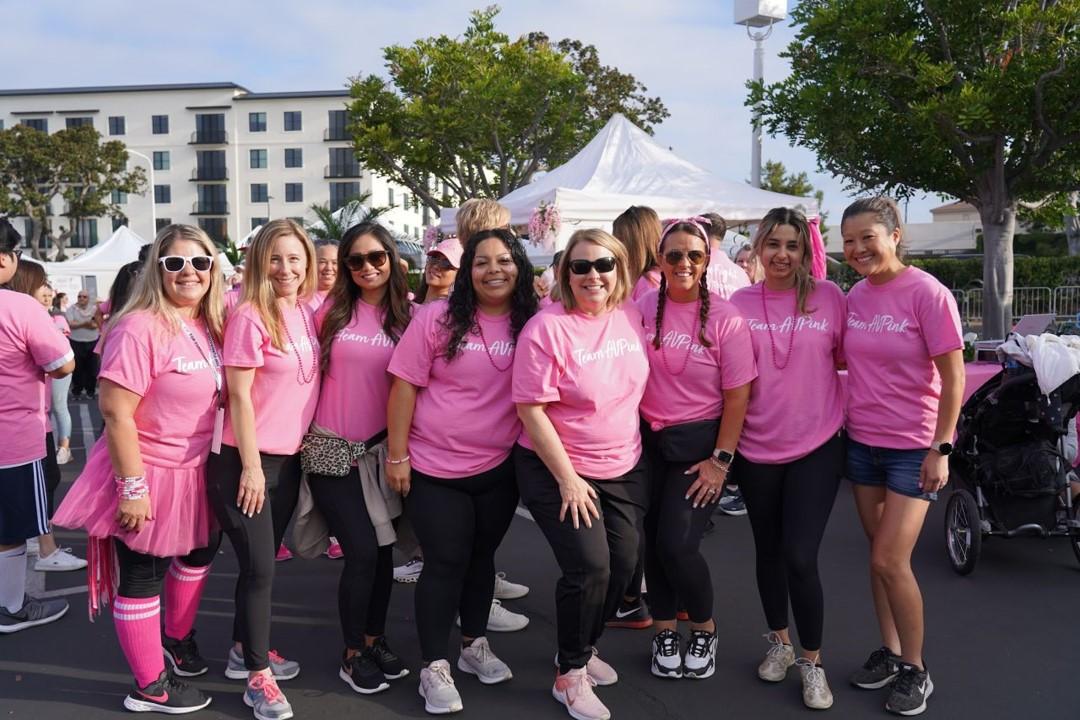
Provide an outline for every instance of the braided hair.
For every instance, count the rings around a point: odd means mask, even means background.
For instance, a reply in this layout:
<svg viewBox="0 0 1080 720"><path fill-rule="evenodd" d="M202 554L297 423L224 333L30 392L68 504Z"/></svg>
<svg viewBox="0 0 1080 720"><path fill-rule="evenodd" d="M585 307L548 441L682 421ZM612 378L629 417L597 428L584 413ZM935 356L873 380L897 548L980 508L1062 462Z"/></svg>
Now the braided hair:
<svg viewBox="0 0 1080 720"><path fill-rule="evenodd" d="M710 300L707 282L707 272L703 269L699 279L698 290L700 303L698 340L704 348L713 346L706 334L706 326L710 308ZM654 348L661 349L661 330L667 297L667 288L666 275L661 274L655 322L656 330L653 342ZM706 250L706 265L710 254L708 238L702 236L700 228L690 223L678 223L667 229L664 238L675 232L683 232L700 238L704 241ZM659 245L662 251L663 239Z"/></svg>

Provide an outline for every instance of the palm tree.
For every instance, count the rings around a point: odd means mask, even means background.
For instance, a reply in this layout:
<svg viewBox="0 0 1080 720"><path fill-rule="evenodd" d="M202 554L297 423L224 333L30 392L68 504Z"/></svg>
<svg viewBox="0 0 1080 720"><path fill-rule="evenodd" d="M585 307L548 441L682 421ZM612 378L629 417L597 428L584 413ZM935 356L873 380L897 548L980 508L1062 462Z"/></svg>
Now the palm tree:
<svg viewBox="0 0 1080 720"><path fill-rule="evenodd" d="M331 210L328 204L312 204L310 209L316 217L316 221L307 225L308 232L314 239L328 239L339 240L350 227L359 223L374 221L395 206L372 207L367 204L370 200L371 192L365 192L354 198L349 200L337 210Z"/></svg>

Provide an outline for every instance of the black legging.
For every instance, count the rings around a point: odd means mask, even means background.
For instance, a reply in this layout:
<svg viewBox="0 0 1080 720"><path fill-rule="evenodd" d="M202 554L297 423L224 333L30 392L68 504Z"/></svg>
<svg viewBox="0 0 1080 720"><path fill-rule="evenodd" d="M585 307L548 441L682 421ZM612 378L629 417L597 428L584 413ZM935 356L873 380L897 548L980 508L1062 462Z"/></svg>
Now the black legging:
<svg viewBox="0 0 1080 720"><path fill-rule="evenodd" d="M706 624L713 615L713 590L709 566L700 550L700 543L715 506L711 502L694 509L692 500L686 499L687 491L698 475L686 475L685 471L695 463L673 463L663 460L657 446L657 434L643 428L642 434L645 450L648 455L651 484L651 501L644 523L646 542L645 568L651 614L660 621L675 620L680 606L686 610L691 623ZM709 457L707 447L703 457Z"/></svg>
<svg viewBox="0 0 1080 720"><path fill-rule="evenodd" d="M274 558L297 503L301 473L299 453L287 456L259 453L266 482L266 500L262 511L250 517L243 514L236 504L242 467L239 451L234 447L223 444L220 454L210 454L207 466L207 487L209 500L223 532L228 536L238 558L239 572L236 585L233 639L242 644L246 670L257 671L268 668L271 615L271 595L274 572Z"/></svg>
<svg viewBox="0 0 1080 720"><path fill-rule="evenodd" d="M456 613L460 613L462 636L484 637L494 589L494 554L510 526L518 500L513 461L509 458L495 468L473 476L451 479L437 478L412 470L411 488L404 505L424 552L424 566L415 591L416 619L424 663L447 658L448 640Z"/></svg>
<svg viewBox="0 0 1080 720"><path fill-rule="evenodd" d="M138 552L129 548L122 541L114 540L118 562L119 572L118 595L126 598L139 599L156 597L161 594L163 581L172 562L172 558L163 558ZM212 537L210 547L196 549L180 559L183 564L192 568L209 566L216 553L219 537Z"/></svg>
<svg viewBox="0 0 1080 720"><path fill-rule="evenodd" d="M94 351L97 341L84 342L82 341L70 340L76 365L73 374L71 389L72 393L77 394L84 392L89 394L95 392L100 360L98 355Z"/></svg>
<svg viewBox="0 0 1080 720"><path fill-rule="evenodd" d="M592 528L582 525L575 531L569 517L559 520L562 501L558 484L537 453L516 445L514 453L518 483L522 499L553 550L562 573L555 590L560 673L585 666L592 653L592 647L602 634L605 621L615 613L637 562L642 521L648 502L648 481L644 455L635 467L622 476L603 480L583 478L596 492L600 518L592 520Z"/></svg>
<svg viewBox="0 0 1080 720"><path fill-rule="evenodd" d="M310 474L308 479L316 506L328 523L330 532L340 543L344 557L344 566L339 580L338 599L340 621L346 647L353 650L362 650L365 646L365 635L376 637L384 634L393 578L393 544L379 547L375 530L368 513L358 470L355 466L346 477L338 477Z"/></svg>
<svg viewBox="0 0 1080 720"><path fill-rule="evenodd" d="M823 631L823 595L818 569L818 552L837 492L844 465L844 442L842 434L838 434L808 455L789 463L776 465L753 463L737 454L733 465L746 505L755 541L757 585L768 626L773 632L788 628L788 597L803 650L820 651Z"/></svg>
<svg viewBox="0 0 1080 720"><path fill-rule="evenodd" d="M45 481L47 505L47 515L50 521L55 511L55 492L62 479L60 468L57 461L57 452L53 432L47 432L46 437L46 456L43 462Z"/></svg>

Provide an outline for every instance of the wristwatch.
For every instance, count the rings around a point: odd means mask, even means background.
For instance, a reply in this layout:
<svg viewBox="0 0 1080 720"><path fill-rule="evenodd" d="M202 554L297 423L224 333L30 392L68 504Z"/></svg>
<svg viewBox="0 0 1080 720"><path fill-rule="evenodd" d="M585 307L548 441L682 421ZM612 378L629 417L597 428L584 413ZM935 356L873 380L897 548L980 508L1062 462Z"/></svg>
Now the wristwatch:
<svg viewBox="0 0 1080 720"><path fill-rule="evenodd" d="M953 451L953 445L948 442L932 442L930 448L943 456L949 456Z"/></svg>
<svg viewBox="0 0 1080 720"><path fill-rule="evenodd" d="M712 454L712 458L718 462L725 464L730 464L733 460L733 453L722 449L716 448Z"/></svg>

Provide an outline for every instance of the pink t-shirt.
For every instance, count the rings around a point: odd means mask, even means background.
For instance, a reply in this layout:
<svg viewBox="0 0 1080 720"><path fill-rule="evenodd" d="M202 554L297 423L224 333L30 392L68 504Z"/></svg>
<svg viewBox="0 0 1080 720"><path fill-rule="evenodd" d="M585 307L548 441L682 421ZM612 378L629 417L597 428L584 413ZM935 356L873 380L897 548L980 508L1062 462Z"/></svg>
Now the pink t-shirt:
<svg viewBox="0 0 1080 720"><path fill-rule="evenodd" d="M3 368L0 372L0 419L3 425L4 438L0 445L0 468L21 466L46 457L45 437L47 429L45 373L61 367L74 356L68 342L56 329L42 305L31 296L8 290L0 290L0 357Z"/></svg>
<svg viewBox="0 0 1080 720"><path fill-rule="evenodd" d="M635 302L649 292L659 287L662 275L658 269L651 269L642 274L631 291L631 301Z"/></svg>
<svg viewBox="0 0 1080 720"><path fill-rule="evenodd" d="M757 362L758 377L752 388L747 414L738 447L739 452L752 462L770 464L788 463L805 456L825 443L844 423L844 396L836 366L842 355L843 332L846 318L845 299L841 290L831 282L818 280L807 301L808 315L799 315L796 310L796 290L772 291L760 283L736 292L731 300L746 320Z"/></svg>
<svg viewBox="0 0 1080 720"><path fill-rule="evenodd" d="M281 350L273 346L268 332L257 310L248 303L242 303L229 315L225 333L224 362L227 367L256 368L251 394L254 407L258 451L269 454L288 455L296 453L315 413L320 387L318 364L319 347L312 313L305 303L299 302L295 307L282 310L288 332L285 349ZM237 446L230 415L227 411L222 443Z"/></svg>
<svg viewBox="0 0 1080 720"><path fill-rule="evenodd" d="M337 333L331 343L329 368L322 378L319 401L314 420L317 425L324 427L353 442L364 442L387 427L387 406L392 378L387 371L395 346L382 330L382 309L357 300L351 321ZM323 304L316 316L316 324L321 328L331 305Z"/></svg>
<svg viewBox="0 0 1080 720"><path fill-rule="evenodd" d="M313 313L316 313L324 304L328 295L328 291L315 291L306 302Z"/></svg>
<svg viewBox="0 0 1080 720"><path fill-rule="evenodd" d="M191 467L204 463L210 451L217 401L213 353L205 324L196 320L184 323L198 342L193 342L183 328L173 331L164 320L147 311L137 311L124 315L103 340L100 376L141 397L134 416L142 459L152 465L166 467ZM221 349L216 347L218 363L221 357Z"/></svg>
<svg viewBox="0 0 1080 720"><path fill-rule="evenodd" d="M444 356L448 333L441 323L449 305L444 299L422 306L418 310L394 352L388 372L419 388L409 436L409 452L412 466L420 472L440 478L460 478L478 474L496 467L508 457L522 428L511 396L512 372L515 350L509 314L496 318L477 311L476 317L482 333L469 332L459 356L448 362Z"/></svg>
<svg viewBox="0 0 1080 720"><path fill-rule="evenodd" d="M240 302L242 294L242 285L236 285L225 292L223 296L226 315L232 312Z"/></svg>
<svg viewBox="0 0 1080 720"><path fill-rule="evenodd" d="M931 275L915 267L907 267L897 277L883 285L874 285L864 278L848 294L844 350L849 372L847 407L847 431L854 440L868 445L896 449L929 448L935 428L942 381L931 359L963 347L960 319L954 296Z"/></svg>
<svg viewBox="0 0 1080 720"><path fill-rule="evenodd" d="M726 300L730 299L735 292L751 284L749 278L744 270L737 265L722 251L713 251L710 256L710 261L706 271L706 278L708 288Z"/></svg>
<svg viewBox="0 0 1080 720"><path fill-rule="evenodd" d="M63 314L52 315L53 322L57 329L66 337L70 336L71 332L70 326L66 318Z"/></svg>
<svg viewBox="0 0 1080 720"><path fill-rule="evenodd" d="M661 329L661 349L656 349L653 344L656 333L656 319L659 291L653 290L635 303L643 315L646 346L650 367L649 380L640 404L640 413L655 431L671 426L701 420L721 418L723 407L723 392L752 382L757 375L754 358L746 325L735 307L715 294L711 294L705 331L711 347L701 346L699 338L699 304L666 301Z"/></svg>
<svg viewBox="0 0 1080 720"><path fill-rule="evenodd" d="M613 479L629 471L640 460L641 444L638 412L649 374L641 312L630 302L600 316L593 316L577 311L567 311L561 303L553 304L532 318L519 336L519 347L514 366L514 384L512 398L515 403L545 404L547 413L577 473L591 479ZM518 441L523 447L534 449L527 435L523 431Z"/></svg>

